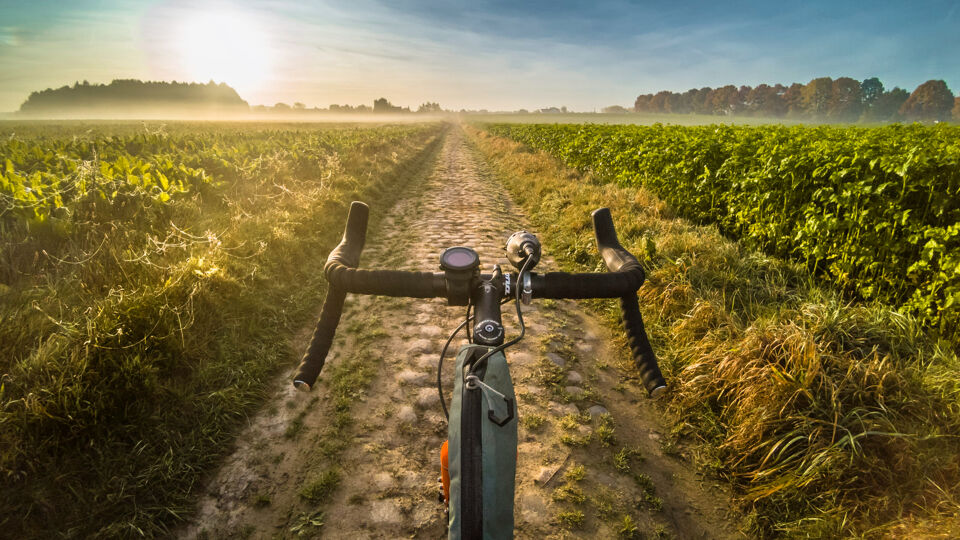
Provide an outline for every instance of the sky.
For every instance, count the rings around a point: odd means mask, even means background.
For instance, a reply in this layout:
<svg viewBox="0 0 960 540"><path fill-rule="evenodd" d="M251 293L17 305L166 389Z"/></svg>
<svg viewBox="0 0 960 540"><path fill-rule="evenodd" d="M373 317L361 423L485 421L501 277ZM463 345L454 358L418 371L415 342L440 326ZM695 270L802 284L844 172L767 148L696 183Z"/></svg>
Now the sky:
<svg viewBox="0 0 960 540"><path fill-rule="evenodd" d="M888 89L897 85L910 91L928 79L942 79L960 95L960 1L933 0L852 2L843 0L786 2L597 0L593 2L476 0L472 1L354 0L345 1L235 0L213 2L173 0L138 2L119 0L0 0L0 111L15 111L32 91L83 81L106 83L118 78L227 82L252 105L303 102L307 107L367 103L384 96L395 104L414 107L429 100L449 109L515 110L565 106L578 111L593 111L612 104L631 106L638 94L707 86L805 83L818 76L879 77Z"/></svg>

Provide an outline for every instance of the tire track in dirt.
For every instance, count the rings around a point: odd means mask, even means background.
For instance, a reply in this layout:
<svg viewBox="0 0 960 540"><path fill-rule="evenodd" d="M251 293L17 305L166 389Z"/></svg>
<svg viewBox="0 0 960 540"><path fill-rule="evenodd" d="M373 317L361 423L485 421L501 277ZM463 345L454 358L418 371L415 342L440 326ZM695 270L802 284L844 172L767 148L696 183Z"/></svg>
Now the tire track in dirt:
<svg viewBox="0 0 960 540"><path fill-rule="evenodd" d="M274 405L257 416L241 436L233 453L210 482L193 519L180 537L439 538L445 536L445 517L438 499L439 450L447 432L435 385L438 354L449 332L463 319L464 307L447 307L444 300L391 299L349 296L336 341L318 386L310 395L295 392L286 375L278 384ZM664 441L664 428L639 385L614 367L624 352L611 350L611 336L574 301L537 301L524 308L527 338L506 352L516 389L521 426L516 499L517 538L610 538L653 535L680 538L722 538L739 536L726 510L728 494L698 476ZM426 180L399 194L393 208L371 208L371 212L388 214L362 256L362 267L434 270L443 248L462 244L478 250L486 272L494 262L510 268L502 254L506 238L515 230L530 229L522 214L468 146L460 127L450 129L433 170ZM447 401L452 387L452 354L461 341L453 343L442 374ZM517 328L512 306L504 306L504 321L509 337ZM354 375L362 384L349 387L349 405L344 405L344 382ZM556 268L546 247L538 272ZM298 352L306 345L306 335L295 345Z"/></svg>

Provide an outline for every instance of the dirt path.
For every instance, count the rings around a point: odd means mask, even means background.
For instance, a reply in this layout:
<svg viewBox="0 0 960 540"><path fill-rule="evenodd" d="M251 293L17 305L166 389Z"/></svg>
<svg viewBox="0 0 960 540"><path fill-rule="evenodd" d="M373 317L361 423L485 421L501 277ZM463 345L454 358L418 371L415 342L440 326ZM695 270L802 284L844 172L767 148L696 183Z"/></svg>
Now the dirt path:
<svg viewBox="0 0 960 540"><path fill-rule="evenodd" d="M263 411L240 437L237 449L211 481L184 538L209 537L441 538L445 535L445 517L438 499L439 449L447 433L435 386L438 353L448 333L461 321L465 308L445 306L445 301L349 297L337 340L319 384L312 394L296 393L286 376L277 383L276 406ZM516 530L518 538L628 538L632 537L715 538L738 537L726 510L727 494L703 481L664 438L665 429L641 388L614 368L622 351L611 349L611 337L577 303L541 301L524 307L528 338L508 351L521 420L516 502ZM442 248L467 244L479 252L486 269L496 261L507 268L502 249L507 235L529 225L468 146L460 129L453 127L448 134L431 175L398 195L394 208L371 208L372 213L387 213L377 235L369 237L362 266L426 270L435 268ZM514 316L505 308L504 321L509 333L516 329ZM538 271L555 267L544 245L545 258ZM444 373L448 400L453 377ZM302 351L307 335L295 347Z"/></svg>

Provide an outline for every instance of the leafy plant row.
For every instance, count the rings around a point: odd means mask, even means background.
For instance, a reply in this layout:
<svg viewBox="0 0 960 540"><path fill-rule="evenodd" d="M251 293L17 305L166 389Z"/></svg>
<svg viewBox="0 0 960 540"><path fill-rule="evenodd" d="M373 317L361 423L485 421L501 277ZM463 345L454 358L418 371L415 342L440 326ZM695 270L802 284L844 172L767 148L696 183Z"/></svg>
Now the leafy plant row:
<svg viewBox="0 0 960 540"><path fill-rule="evenodd" d="M684 442L677 448L730 482L735 504L750 535L762 538L914 538L953 537L960 528L956 502L960 499L960 407L957 353L929 338L917 320L879 303L851 303L827 282L818 282L799 264L763 254L721 236L713 226L693 226L647 190L592 181L589 174L578 176L552 158L513 141L476 131L473 140L566 271L590 271L597 267L588 212L599 206L610 206L625 247L642 258L649 280L639 292L645 323L668 384L664 412L672 434ZM619 329L619 306L614 303L597 303L610 326ZM636 383L633 360L625 355L621 364L624 384Z"/></svg>
<svg viewBox="0 0 960 540"><path fill-rule="evenodd" d="M960 319L960 126L893 125L879 128L780 126L637 126L493 124L486 129L550 153L580 171L591 172L603 180L650 188L686 218L717 224L722 231L771 254L803 261L814 271L864 299L877 300L906 308L951 337L957 336Z"/></svg>
<svg viewBox="0 0 960 540"><path fill-rule="evenodd" d="M188 132L174 135L163 132L144 132L123 136L23 137L13 136L0 140L0 222L8 225L13 222L44 223L51 219L67 219L79 210L98 219L116 212L123 202L135 197L141 204L164 203L174 196L214 185L226 178L233 178L261 167L266 160L281 158L297 170L308 171L324 167L330 153L348 151L361 144L370 144L376 136L388 135L389 140L400 140L423 127L392 127L383 129L331 129L306 132L284 131L262 133L255 137L241 131L232 134Z"/></svg>

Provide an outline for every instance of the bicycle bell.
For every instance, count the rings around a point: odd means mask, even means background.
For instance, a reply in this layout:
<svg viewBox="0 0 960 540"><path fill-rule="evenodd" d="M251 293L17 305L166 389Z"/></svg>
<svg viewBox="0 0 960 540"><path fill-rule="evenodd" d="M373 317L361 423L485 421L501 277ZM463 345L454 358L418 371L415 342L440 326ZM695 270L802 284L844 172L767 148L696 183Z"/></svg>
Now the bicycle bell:
<svg viewBox="0 0 960 540"><path fill-rule="evenodd" d="M518 231L511 235L508 240L505 248L508 260L517 270L521 270L529 257L530 261L527 271L532 270L540 260L541 252L541 246L539 241L536 236L529 232L525 231Z"/></svg>

